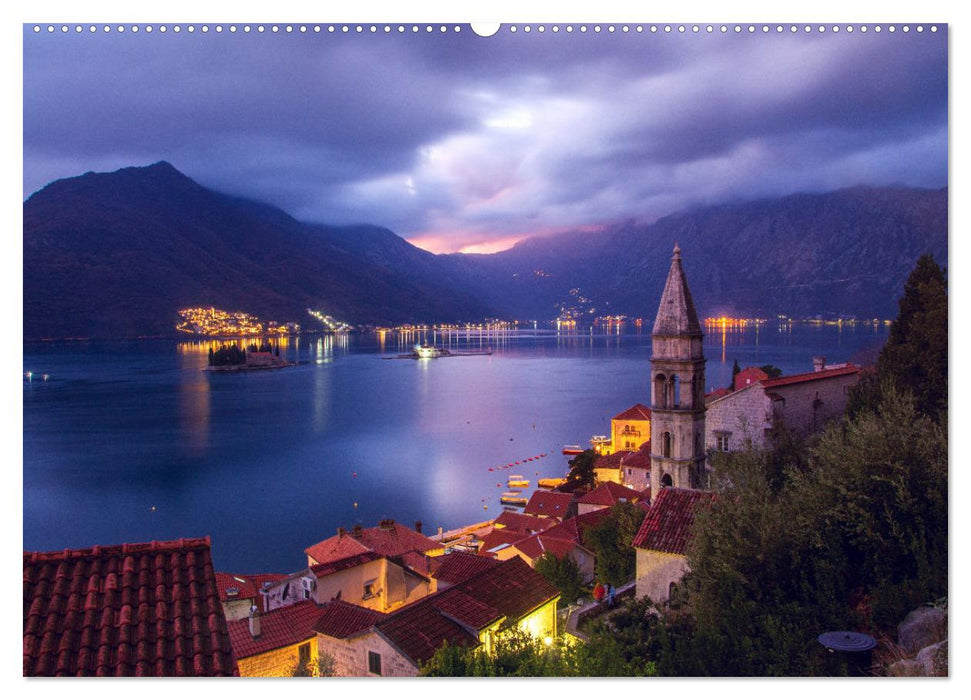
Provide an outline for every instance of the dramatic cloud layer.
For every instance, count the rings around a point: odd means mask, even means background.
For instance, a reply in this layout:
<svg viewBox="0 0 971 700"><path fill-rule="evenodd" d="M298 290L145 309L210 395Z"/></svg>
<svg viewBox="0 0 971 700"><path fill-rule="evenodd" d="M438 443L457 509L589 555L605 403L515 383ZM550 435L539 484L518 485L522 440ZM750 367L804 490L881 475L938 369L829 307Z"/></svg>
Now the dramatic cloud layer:
<svg viewBox="0 0 971 700"><path fill-rule="evenodd" d="M502 33L485 39L471 33L367 34L122 33L36 34L24 28L24 196L56 178L166 160L204 185L276 204L301 219L331 223L369 222L384 225L428 249L492 251L531 235L633 218L650 220L691 205L864 184L900 184L935 187L947 185L947 32L747 34Z"/></svg>

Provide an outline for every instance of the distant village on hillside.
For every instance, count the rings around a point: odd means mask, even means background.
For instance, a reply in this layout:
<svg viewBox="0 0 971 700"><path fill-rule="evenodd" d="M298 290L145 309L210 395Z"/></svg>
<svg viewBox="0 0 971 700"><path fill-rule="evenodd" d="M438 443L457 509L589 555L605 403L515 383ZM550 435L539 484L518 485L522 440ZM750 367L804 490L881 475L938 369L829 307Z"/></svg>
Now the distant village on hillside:
<svg viewBox="0 0 971 700"><path fill-rule="evenodd" d="M393 520L345 529L305 547L306 560L289 573L214 572L209 538L93 547L89 549L24 553L24 674L30 676L293 676L416 676L443 646L480 650L488 655L510 634L525 634L546 646L585 643L587 621L611 613L620 600L647 598L663 606L689 569L686 555L696 514L711 502L712 454L770 447L780 434L810 436L844 413L851 390L865 370L851 364L828 365L824 357L808 358L805 374L770 377L764 368L746 367L734 374L732 386L705 394L703 334L683 269L679 247L675 247L652 333L650 406L638 403L613 416L609 435L596 436L574 462L593 459L593 478L578 486L572 475L533 493L521 510L509 508L493 520L429 536L418 521L410 527ZM598 545L590 536L619 507L635 508L640 524L630 544L636 552L636 565L628 581L597 580ZM566 597L539 569L550 560L571 561L582 587L577 599Z"/></svg>

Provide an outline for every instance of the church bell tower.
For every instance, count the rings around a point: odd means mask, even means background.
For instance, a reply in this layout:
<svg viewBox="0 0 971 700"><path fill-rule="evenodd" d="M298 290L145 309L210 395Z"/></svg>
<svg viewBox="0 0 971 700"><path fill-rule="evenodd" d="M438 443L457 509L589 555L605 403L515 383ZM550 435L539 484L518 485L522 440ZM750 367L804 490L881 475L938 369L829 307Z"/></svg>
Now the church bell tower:
<svg viewBox="0 0 971 700"><path fill-rule="evenodd" d="M703 334L683 270L680 249L676 243L652 333L651 381L652 391L651 458L651 478L652 500L665 485L680 488L703 488L707 485L705 475L705 427Z"/></svg>

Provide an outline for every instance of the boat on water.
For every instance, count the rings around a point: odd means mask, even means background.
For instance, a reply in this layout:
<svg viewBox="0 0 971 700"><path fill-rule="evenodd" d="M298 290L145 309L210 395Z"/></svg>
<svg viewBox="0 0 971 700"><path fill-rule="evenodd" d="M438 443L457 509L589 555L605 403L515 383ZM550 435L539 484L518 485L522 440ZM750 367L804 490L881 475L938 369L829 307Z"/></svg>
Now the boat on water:
<svg viewBox="0 0 971 700"><path fill-rule="evenodd" d="M416 359L421 359L442 357L451 355L451 353L448 349L431 345L427 344L415 345L413 349L412 356Z"/></svg>
<svg viewBox="0 0 971 700"><path fill-rule="evenodd" d="M512 491L503 493L500 499L501 504L506 505L525 506L529 500L518 491Z"/></svg>
<svg viewBox="0 0 971 700"><path fill-rule="evenodd" d="M479 351L453 352L446 348L432 345L425 343L426 344L415 345L410 353L386 357L381 359L428 359L442 357L453 357L466 356L489 355L493 354L491 348Z"/></svg>
<svg viewBox="0 0 971 700"><path fill-rule="evenodd" d="M564 445L562 452L565 455L577 455L582 454L584 450L578 445Z"/></svg>
<svg viewBox="0 0 971 700"><path fill-rule="evenodd" d="M566 481L566 478L543 478L538 480L538 485L540 489L545 489L552 490L554 489Z"/></svg>
<svg viewBox="0 0 971 700"><path fill-rule="evenodd" d="M530 481L522 475L509 475L507 482L508 487L524 488L529 487Z"/></svg>

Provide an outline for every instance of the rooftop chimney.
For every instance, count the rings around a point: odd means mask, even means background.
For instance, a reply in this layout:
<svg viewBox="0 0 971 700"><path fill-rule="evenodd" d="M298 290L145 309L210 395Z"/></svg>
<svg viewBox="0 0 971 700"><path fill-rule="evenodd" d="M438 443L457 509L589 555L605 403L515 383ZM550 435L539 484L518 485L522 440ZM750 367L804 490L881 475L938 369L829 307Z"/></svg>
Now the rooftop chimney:
<svg viewBox="0 0 971 700"><path fill-rule="evenodd" d="M352 531L352 535L356 537L360 536L362 533L362 526L359 524L355 524L353 527Z"/></svg>
<svg viewBox="0 0 971 700"><path fill-rule="evenodd" d="M813 364L814 372L820 372L824 370L826 365L826 360L825 356L813 356Z"/></svg>
<svg viewBox="0 0 971 700"><path fill-rule="evenodd" d="M422 523L420 520L416 520L414 526L414 531L420 534L422 533Z"/></svg>
<svg viewBox="0 0 971 700"><path fill-rule="evenodd" d="M249 614L249 626L250 632L253 638L259 638L261 633L261 623L257 605L252 605Z"/></svg>
<svg viewBox="0 0 971 700"><path fill-rule="evenodd" d="M379 522L379 528L386 530L394 529L394 525L395 521L392 519L384 519Z"/></svg>
<svg viewBox="0 0 971 700"><path fill-rule="evenodd" d="M337 529L337 533L338 537L343 537L346 533L346 531L344 527L338 527Z"/></svg>

